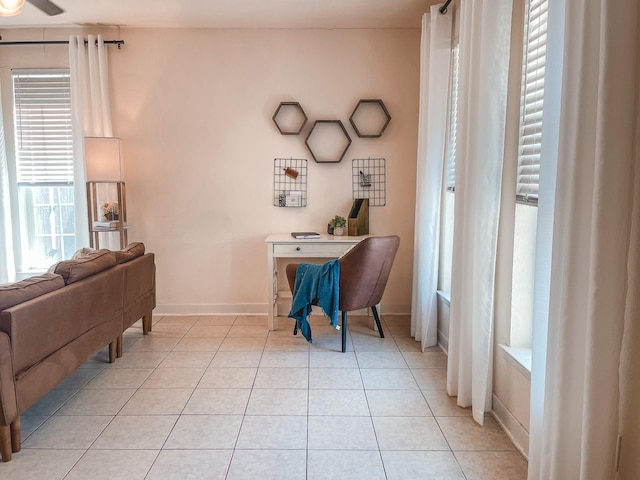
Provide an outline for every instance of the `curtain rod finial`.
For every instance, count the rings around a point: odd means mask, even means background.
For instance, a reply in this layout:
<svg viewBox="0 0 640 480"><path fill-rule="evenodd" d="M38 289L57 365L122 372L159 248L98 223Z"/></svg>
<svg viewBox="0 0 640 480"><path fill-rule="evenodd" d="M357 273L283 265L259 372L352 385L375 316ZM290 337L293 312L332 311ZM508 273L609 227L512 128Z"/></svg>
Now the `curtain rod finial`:
<svg viewBox="0 0 640 480"><path fill-rule="evenodd" d="M445 2L439 9L440 14L446 14L448 10L448 7L452 0L446 0Z"/></svg>

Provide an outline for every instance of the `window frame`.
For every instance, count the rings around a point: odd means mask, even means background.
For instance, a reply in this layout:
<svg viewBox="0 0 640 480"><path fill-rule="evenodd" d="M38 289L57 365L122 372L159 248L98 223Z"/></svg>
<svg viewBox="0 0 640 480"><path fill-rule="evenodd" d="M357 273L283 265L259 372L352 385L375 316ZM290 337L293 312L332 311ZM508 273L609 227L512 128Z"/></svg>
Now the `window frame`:
<svg viewBox="0 0 640 480"><path fill-rule="evenodd" d="M444 182L446 191L455 193L455 169L457 150L457 122L459 83L459 45L457 41L451 48L451 56L450 90L447 138L445 157L445 167Z"/></svg>
<svg viewBox="0 0 640 480"><path fill-rule="evenodd" d="M455 203L455 169L457 133L457 107L459 80L459 44L457 39L452 46L451 53L451 63L449 97L449 106L447 132L447 140L445 148L445 152L442 189L441 196L440 225L440 252L439 263L438 294L446 303L450 302L453 242L453 230Z"/></svg>
<svg viewBox="0 0 640 480"><path fill-rule="evenodd" d="M63 68L46 69L12 69L11 74L11 106L13 155L10 156L10 186L12 202L12 221L14 227L14 244L17 276L22 277L45 270L52 263L70 257L75 250L75 220L73 135L71 94L69 69ZM44 103L34 103L40 94L44 99ZM44 87L38 91L32 88L38 84ZM40 106L29 112L31 104ZM46 80L30 82L29 78ZM42 203L42 198L50 200ZM38 217L39 213L49 212ZM25 130L34 134L25 134Z"/></svg>
<svg viewBox="0 0 640 480"><path fill-rule="evenodd" d="M544 77L546 66L546 50L548 11L548 0L526 0L525 7L523 50L522 77L521 89L516 189L516 202L534 206L538 205L540 159L542 140L543 105L544 89Z"/></svg>
<svg viewBox="0 0 640 480"><path fill-rule="evenodd" d="M531 348L533 331L533 295L535 280L535 267L538 209L539 172L542 141L542 114L544 90L544 74L546 67L546 36L548 16L548 0L527 0L524 4L524 13L522 58L520 94L516 191L514 215L511 284L511 301L509 347L525 351ZM536 12L532 19L531 11Z"/></svg>

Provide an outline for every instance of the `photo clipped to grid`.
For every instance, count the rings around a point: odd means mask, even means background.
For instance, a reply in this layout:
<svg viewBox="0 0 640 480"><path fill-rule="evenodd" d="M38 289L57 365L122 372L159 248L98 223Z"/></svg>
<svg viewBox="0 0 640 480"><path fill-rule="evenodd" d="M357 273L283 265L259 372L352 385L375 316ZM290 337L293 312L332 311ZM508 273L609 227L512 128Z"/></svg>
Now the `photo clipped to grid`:
<svg viewBox="0 0 640 480"><path fill-rule="evenodd" d="M384 158L369 158L367 159L352 159L352 185L353 199L369 199L369 206L386 206L386 162Z"/></svg>
<svg viewBox="0 0 640 480"><path fill-rule="evenodd" d="M274 180L273 205L279 207L307 207L307 159L277 158L274 161Z"/></svg>

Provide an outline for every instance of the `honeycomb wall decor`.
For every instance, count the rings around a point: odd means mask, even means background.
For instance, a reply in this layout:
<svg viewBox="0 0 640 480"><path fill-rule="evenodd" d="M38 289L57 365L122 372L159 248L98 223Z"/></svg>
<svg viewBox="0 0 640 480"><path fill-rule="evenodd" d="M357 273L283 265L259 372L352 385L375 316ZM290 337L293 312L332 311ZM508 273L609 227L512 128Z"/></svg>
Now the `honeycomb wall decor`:
<svg viewBox="0 0 640 480"><path fill-rule="evenodd" d="M275 111L272 118L278 129L282 135L296 135L300 134L308 119L302 107L299 102L281 102Z"/></svg>
<svg viewBox="0 0 640 480"><path fill-rule="evenodd" d="M363 138L377 138L382 136L391 119L389 112L381 99L361 99L355 107L349 120L358 137Z"/></svg>
<svg viewBox="0 0 640 480"><path fill-rule="evenodd" d="M343 158L350 146L352 141L343 124L340 120L316 120L314 124L306 138L305 142L314 160L318 163L339 163Z"/></svg>

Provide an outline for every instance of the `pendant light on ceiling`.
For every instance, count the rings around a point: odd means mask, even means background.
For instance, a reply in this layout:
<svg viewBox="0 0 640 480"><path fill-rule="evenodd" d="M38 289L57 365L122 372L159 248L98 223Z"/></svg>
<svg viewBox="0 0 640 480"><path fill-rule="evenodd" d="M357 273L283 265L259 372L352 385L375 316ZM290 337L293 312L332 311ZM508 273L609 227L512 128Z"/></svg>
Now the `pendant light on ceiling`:
<svg viewBox="0 0 640 480"><path fill-rule="evenodd" d="M13 16L22 13L22 8L26 0L0 0L0 16Z"/></svg>

